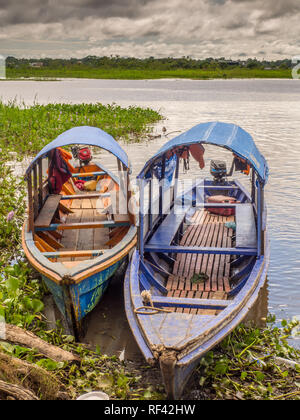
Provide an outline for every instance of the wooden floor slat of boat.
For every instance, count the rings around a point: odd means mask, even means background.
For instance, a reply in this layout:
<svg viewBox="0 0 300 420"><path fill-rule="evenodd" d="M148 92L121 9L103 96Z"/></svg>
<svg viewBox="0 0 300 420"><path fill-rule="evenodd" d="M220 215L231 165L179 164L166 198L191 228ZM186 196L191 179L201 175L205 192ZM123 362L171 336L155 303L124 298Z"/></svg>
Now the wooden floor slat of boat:
<svg viewBox="0 0 300 420"><path fill-rule="evenodd" d="M109 240L109 228L100 228L98 229L72 229L64 231L61 241L65 251L72 250L76 251L87 250L94 250L109 248L105 245ZM101 213L101 204L98 198L89 198L85 199L74 199L71 208L73 212L66 216L66 223L73 223L96 222L108 220L108 218L106 214ZM66 261L70 261L70 258L59 258L61 262ZM77 257L76 261L86 260L86 257Z"/></svg>
<svg viewBox="0 0 300 420"><path fill-rule="evenodd" d="M221 255L195 254L178 254L175 261L172 275L169 276L166 287L168 290L168 296L177 297L208 299L227 299L227 293L230 289L229 281L230 269L230 256ZM190 224L185 231L179 245L186 246L217 247L232 247L232 242L233 230L226 227L225 224L234 220L234 216L226 216L214 215L203 209L194 214ZM208 309L172 308L173 311L196 314L208 314L213 315L219 312L216 310ZM191 280L195 273L198 274L203 273L208 276L208 280L202 283L193 283Z"/></svg>

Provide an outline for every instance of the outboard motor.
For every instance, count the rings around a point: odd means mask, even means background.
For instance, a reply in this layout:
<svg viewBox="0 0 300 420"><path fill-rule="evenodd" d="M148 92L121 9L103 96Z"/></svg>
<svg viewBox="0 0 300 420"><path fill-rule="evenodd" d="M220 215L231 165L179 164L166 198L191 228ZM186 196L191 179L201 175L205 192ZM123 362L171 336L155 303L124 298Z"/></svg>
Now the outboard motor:
<svg viewBox="0 0 300 420"><path fill-rule="evenodd" d="M226 162L218 160L211 160L210 167L210 172L214 179L214 182L219 184L223 184L227 175L227 173Z"/></svg>
<svg viewBox="0 0 300 420"><path fill-rule="evenodd" d="M77 146L73 146L71 149L73 156L75 159L79 159L80 165L81 166L87 165L92 159L92 155L90 150L88 147L80 148Z"/></svg>

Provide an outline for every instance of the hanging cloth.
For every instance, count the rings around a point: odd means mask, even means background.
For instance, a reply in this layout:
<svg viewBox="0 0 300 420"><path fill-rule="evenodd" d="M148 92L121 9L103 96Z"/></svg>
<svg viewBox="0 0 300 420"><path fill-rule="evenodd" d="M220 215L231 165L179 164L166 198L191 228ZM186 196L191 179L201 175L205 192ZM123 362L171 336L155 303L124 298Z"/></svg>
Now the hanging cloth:
<svg viewBox="0 0 300 420"><path fill-rule="evenodd" d="M58 194L61 192L63 184L69 180L72 174L67 163L63 157L61 149L57 148L50 152L50 159L51 159L48 172L48 182L50 193L54 194Z"/></svg>

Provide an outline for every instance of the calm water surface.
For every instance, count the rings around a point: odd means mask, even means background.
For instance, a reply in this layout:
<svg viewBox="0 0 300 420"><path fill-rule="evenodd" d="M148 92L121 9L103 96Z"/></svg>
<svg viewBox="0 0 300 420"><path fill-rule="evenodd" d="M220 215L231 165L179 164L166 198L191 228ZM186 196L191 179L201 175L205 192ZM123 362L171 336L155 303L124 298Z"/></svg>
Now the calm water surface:
<svg viewBox="0 0 300 420"><path fill-rule="evenodd" d="M91 80L66 80L55 82L46 82L26 81L14 82L5 81L0 84L0 96L4 100L16 98L30 104L36 101L40 103L57 102L74 103L89 102L116 103L124 106L135 105L150 107L160 111L166 119L154 127L154 134L161 134L161 138L145 143L124 146L132 162L135 176L146 160L167 140L199 123L216 120L238 124L252 134L258 147L267 159L270 167L270 177L266 189L266 198L268 206L268 217L271 242L271 260L269 272L269 312L276 315L278 320L296 317L300 318L300 141L300 82L296 80L261 80L201 81L179 80L137 81ZM206 152L207 166L210 158L214 157L214 152L210 149ZM166 135L162 135L162 126L167 128Z"/></svg>

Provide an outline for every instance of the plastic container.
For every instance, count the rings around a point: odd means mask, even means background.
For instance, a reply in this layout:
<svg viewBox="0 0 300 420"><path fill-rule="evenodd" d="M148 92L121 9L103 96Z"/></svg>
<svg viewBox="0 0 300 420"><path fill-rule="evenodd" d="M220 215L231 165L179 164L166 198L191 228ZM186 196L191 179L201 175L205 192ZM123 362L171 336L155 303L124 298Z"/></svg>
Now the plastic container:
<svg viewBox="0 0 300 420"><path fill-rule="evenodd" d="M105 393L100 391L94 391L82 395L77 398L77 400L109 400L109 396Z"/></svg>

